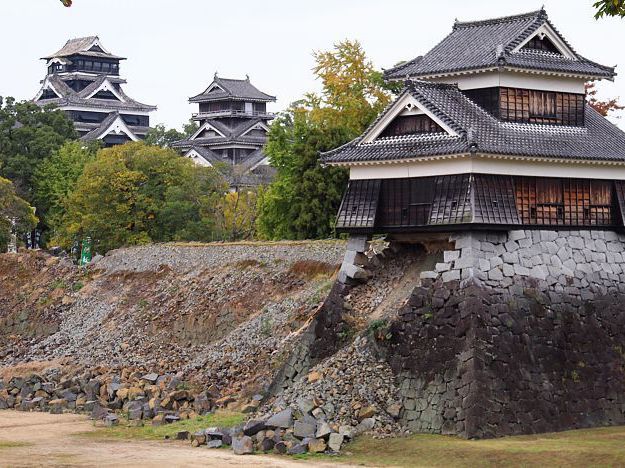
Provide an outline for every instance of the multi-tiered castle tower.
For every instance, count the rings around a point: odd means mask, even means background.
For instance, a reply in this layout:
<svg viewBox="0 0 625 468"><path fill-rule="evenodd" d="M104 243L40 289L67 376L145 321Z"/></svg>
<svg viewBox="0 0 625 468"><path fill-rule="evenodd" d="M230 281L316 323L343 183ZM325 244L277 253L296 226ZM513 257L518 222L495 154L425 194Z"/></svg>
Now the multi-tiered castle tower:
<svg viewBox="0 0 625 468"><path fill-rule="evenodd" d="M274 116L267 109L267 103L274 102L276 98L261 91L251 84L248 76L244 79L230 79L218 77L216 73L214 79L204 92L189 99L189 103L198 103L199 109L192 117L199 125L199 130L188 139L177 142L171 145L199 164L223 169L231 184L235 186L252 186L268 182L274 174L262 149L267 139L268 123Z"/></svg>
<svg viewBox="0 0 625 468"><path fill-rule="evenodd" d="M350 180L338 214L337 228L352 235L339 278L347 287L353 280L365 278L367 237L384 233L398 248L416 249L430 261L406 302L388 317L388 330L381 345L399 381L403 405L401 417L415 431L457 434L473 438L540 432L625 423L625 233L625 134L586 102L585 82L615 78L614 68L598 64L578 54L552 24L543 9L531 13L482 21L456 22L450 34L426 54L387 71L386 78L405 82L405 89L360 138L323 155L324 163L349 168Z"/></svg>
<svg viewBox="0 0 625 468"><path fill-rule="evenodd" d="M149 129L149 114L157 107L136 102L124 93L121 86L127 82L119 76L120 62L126 58L116 56L105 49L97 36L68 40L62 49L51 55L43 58L47 64L47 74L42 83L41 89L33 101L39 105L53 105L66 112L74 122L77 133L84 140L102 140L106 146L144 139Z"/></svg>

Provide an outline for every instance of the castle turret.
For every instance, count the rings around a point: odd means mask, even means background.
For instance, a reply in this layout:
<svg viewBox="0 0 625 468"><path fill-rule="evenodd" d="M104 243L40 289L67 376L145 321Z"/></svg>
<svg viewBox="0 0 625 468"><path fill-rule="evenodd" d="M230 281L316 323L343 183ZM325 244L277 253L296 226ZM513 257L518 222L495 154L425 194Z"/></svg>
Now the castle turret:
<svg viewBox="0 0 625 468"><path fill-rule="evenodd" d="M216 73L214 80L202 93L190 98L189 102L198 104L198 112L191 117L200 124L197 132L188 139L173 144L183 155L192 159L198 164L209 166L228 167L227 173L231 176L233 185L251 186L266 183L272 178L273 171L263 150L269 128L267 123L275 116L267 111L267 103L274 102L276 98L261 91L251 84L248 76L244 79L230 79L218 77Z"/></svg>
<svg viewBox="0 0 625 468"><path fill-rule="evenodd" d="M33 101L42 106L51 104L66 112L74 122L77 132L82 140L101 140L108 146L144 139L149 129L149 115L156 107L135 101L124 93L122 86L126 81L119 76L121 61L126 59L115 55L105 49L97 36L93 36L68 40L64 47L52 55L41 58L47 62L47 75L43 81L41 89Z"/></svg>

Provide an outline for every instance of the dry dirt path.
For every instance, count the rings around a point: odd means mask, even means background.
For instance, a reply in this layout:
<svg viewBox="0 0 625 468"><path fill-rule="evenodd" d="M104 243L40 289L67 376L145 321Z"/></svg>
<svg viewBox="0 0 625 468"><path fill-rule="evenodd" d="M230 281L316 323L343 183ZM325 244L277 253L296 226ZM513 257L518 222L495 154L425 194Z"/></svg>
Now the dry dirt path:
<svg viewBox="0 0 625 468"><path fill-rule="evenodd" d="M334 464L295 461L264 456L237 456L226 450L211 450L200 448L193 448L180 442L170 441L149 441L99 440L77 436L77 434L95 430L92 424L84 415L53 415L45 413L29 413L9 411L0 411L0 467L64 466L87 466L110 467L114 466L151 467L190 467L194 466L211 467L220 467L231 466L235 467L286 468L300 468L304 466L325 467L338 466ZM23 446L11 446L12 443L23 443Z"/></svg>

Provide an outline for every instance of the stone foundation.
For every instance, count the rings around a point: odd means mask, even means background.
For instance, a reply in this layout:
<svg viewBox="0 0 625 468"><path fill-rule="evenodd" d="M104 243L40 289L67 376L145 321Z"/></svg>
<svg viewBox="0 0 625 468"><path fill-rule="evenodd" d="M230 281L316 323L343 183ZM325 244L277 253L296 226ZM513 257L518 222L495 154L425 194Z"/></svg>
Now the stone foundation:
<svg viewBox="0 0 625 468"><path fill-rule="evenodd" d="M480 232L455 234L450 237L456 249L444 251L434 271L422 272L422 285L417 287L391 326L391 338L382 344L389 362L400 381L403 404L402 419L413 431L454 434L470 438L492 437L625 423L625 236L613 232L597 231L518 231L504 233Z"/></svg>

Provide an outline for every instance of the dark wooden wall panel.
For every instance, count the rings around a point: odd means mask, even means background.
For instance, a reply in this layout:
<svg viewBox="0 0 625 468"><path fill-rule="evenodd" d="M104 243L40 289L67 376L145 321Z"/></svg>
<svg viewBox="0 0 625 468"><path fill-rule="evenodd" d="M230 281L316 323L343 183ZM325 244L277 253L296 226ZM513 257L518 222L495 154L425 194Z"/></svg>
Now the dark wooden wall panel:
<svg viewBox="0 0 625 468"><path fill-rule="evenodd" d="M436 177L434 189L435 193L429 223L430 225L443 224L452 224L469 223L473 221L470 187L470 174L443 176Z"/></svg>
<svg viewBox="0 0 625 468"><path fill-rule="evenodd" d="M381 183L379 179L371 180L351 180L342 201L337 218L336 228L373 228L375 224Z"/></svg>
<svg viewBox="0 0 625 468"><path fill-rule="evenodd" d="M516 205L514 185L512 176L476 174L473 177L474 221L475 223L495 224L502 224L519 225L521 221Z"/></svg>

